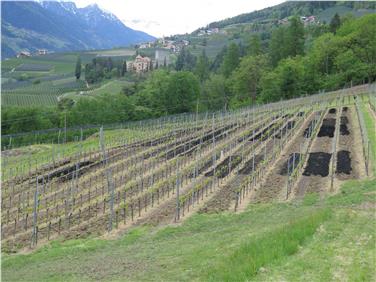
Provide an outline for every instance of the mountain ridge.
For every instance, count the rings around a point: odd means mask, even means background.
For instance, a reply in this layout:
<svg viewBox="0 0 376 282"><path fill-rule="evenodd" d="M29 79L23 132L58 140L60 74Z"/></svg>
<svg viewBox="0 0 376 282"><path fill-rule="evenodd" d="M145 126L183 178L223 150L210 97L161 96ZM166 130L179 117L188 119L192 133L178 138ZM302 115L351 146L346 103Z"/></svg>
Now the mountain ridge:
<svg viewBox="0 0 376 282"><path fill-rule="evenodd" d="M38 49L47 49L51 51L85 50L94 49L105 49L134 44L155 39L156 38L142 31L134 30L126 26L113 14L102 10L96 5L91 5L81 8L77 8L74 2L43 1L39 2L34 1L24 2L17 1L15 2L1 2L2 14L2 58L12 57L21 51L25 51L34 52Z"/></svg>

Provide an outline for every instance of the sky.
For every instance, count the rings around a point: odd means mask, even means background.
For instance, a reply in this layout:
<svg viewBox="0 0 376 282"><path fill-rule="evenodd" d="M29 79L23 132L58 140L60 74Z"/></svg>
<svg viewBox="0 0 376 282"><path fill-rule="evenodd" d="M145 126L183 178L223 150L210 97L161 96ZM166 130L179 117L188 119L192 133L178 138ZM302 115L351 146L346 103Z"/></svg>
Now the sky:
<svg viewBox="0 0 376 282"><path fill-rule="evenodd" d="M283 0L73 0L79 8L95 3L101 8L114 14L127 26L137 30L141 30L157 37L167 36L177 34L189 33L214 21L220 20L272 6L284 2Z"/></svg>

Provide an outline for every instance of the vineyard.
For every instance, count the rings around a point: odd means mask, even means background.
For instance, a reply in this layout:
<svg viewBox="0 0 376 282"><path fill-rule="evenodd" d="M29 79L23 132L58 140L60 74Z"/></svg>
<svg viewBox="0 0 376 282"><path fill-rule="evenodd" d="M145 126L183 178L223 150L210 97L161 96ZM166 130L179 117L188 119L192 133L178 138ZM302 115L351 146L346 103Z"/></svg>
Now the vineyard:
<svg viewBox="0 0 376 282"><path fill-rule="evenodd" d="M2 104L7 106L14 105L20 106L41 105L56 105L58 101L58 97L64 93L79 89L86 90L86 85L84 81L74 79L73 77L69 79L61 79L53 81L45 81L39 84L34 85L27 85L24 87L13 88L9 89L2 89Z"/></svg>
<svg viewBox="0 0 376 282"><path fill-rule="evenodd" d="M374 148L370 145L369 132L364 120L364 111L375 116L375 95L373 87L363 86L229 112L184 115L168 119L139 123L138 130L143 134L129 138L119 137L111 142L106 141L107 132L102 129L96 134L98 141L96 148L77 145L75 151L68 154L60 154L58 148L43 162L35 163L31 157L25 163L3 163L2 202L2 251L15 251L29 246L34 247L59 236L70 238L84 237L90 234L100 235L111 231L145 223L155 225L181 221L196 212L203 213L225 211L242 211L250 202L284 201L302 197L308 193L317 192L321 196L337 192L340 183L345 180L362 178L373 173Z"/></svg>
<svg viewBox="0 0 376 282"><path fill-rule="evenodd" d="M23 107L44 105L49 106L54 106L58 104L58 97L69 92L73 96L84 91L91 91L101 85L91 85L88 87L84 79L76 80L74 73L74 69L78 54L84 64L101 54L106 51L94 51L92 52L66 53L53 53L41 56L36 56L29 58L14 58L7 60L2 63L1 100L3 106L19 106ZM121 90L121 86L115 85L117 91ZM117 50L128 53L132 50ZM112 51L108 51L110 56ZM114 85L118 82L114 80ZM111 88L104 90L112 90Z"/></svg>

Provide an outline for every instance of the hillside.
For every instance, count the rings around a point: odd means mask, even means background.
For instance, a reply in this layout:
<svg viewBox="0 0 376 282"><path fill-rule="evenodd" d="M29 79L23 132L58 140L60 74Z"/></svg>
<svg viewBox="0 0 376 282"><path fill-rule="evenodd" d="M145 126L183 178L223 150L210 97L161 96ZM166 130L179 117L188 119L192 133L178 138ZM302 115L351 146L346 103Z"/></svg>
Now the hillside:
<svg viewBox="0 0 376 282"><path fill-rule="evenodd" d="M143 32L134 30L126 26L114 15L103 11L96 5L92 5L82 8L77 8L73 2L55 2L51 1L37 2L1 2L2 23L2 58L11 57L21 51L25 51L34 52L38 49L46 49L50 51L101 49L123 46L146 41L152 40L155 38Z"/></svg>
<svg viewBox="0 0 376 282"><path fill-rule="evenodd" d="M115 130L106 130L104 143L107 153L105 166L98 145L102 134L94 134L85 141L67 144L35 145L4 153L3 180L2 274L5 281L150 281L150 277L159 281L296 281L309 277L309 281L373 281L376 275L374 267L375 193L375 139L374 96L371 87L357 87L352 89L286 101L225 114L172 116L168 119L142 122ZM343 159L342 152L347 152L352 157ZM28 158L33 168L23 166ZM55 158L55 152L62 152L61 158ZM369 159L362 154L370 151Z"/></svg>
<svg viewBox="0 0 376 282"><path fill-rule="evenodd" d="M363 1L358 2L350 1L346 2L342 1L321 1L299 2L294 2L288 1L275 6L252 12L243 14L230 18L208 24L208 28L222 28L233 24L250 23L260 23L279 20L293 15L304 16L314 15L319 17L320 20L328 22L333 17L335 13L342 15L349 13L355 16L360 16L369 13L376 13L376 3Z"/></svg>

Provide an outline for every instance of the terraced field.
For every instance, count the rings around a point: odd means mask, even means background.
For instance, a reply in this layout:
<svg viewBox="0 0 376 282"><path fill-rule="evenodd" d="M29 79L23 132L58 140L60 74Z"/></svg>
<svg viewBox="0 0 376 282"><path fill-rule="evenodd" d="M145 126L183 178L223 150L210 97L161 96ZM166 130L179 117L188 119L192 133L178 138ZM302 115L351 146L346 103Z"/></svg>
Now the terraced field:
<svg viewBox="0 0 376 282"><path fill-rule="evenodd" d="M34 247L59 236L70 238L82 237L91 234L97 235L146 223L154 225L178 222L197 212L201 213L243 210L249 202L283 201L301 197L310 192L319 192L321 196L336 192L342 180L362 178L373 170L370 166L371 150L363 115L365 104L370 114L374 105L374 95L366 85L348 90L312 96L231 112L209 114L183 119L173 125L169 122L150 123L149 127L139 128L144 132L151 132L140 138L129 139L110 147L106 147L103 130L99 134L100 146L95 150L79 150L68 158L54 158L53 162L28 170L19 170L2 182L2 247L4 251L16 251L29 246ZM158 137L151 129L160 128Z"/></svg>

